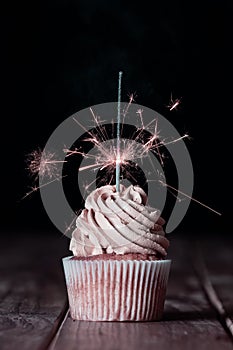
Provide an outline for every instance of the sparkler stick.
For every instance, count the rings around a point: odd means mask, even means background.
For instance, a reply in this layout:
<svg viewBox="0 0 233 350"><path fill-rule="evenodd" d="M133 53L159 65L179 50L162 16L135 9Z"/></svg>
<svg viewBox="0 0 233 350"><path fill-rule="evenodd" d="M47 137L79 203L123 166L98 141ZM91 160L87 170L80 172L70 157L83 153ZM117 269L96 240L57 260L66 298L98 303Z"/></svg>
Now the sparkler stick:
<svg viewBox="0 0 233 350"><path fill-rule="evenodd" d="M121 163L120 154L120 116L121 98L121 84L122 74L123 74L120 70L119 74L118 87L118 96L117 121L117 146L116 165L116 191L119 192L120 192L120 161Z"/></svg>

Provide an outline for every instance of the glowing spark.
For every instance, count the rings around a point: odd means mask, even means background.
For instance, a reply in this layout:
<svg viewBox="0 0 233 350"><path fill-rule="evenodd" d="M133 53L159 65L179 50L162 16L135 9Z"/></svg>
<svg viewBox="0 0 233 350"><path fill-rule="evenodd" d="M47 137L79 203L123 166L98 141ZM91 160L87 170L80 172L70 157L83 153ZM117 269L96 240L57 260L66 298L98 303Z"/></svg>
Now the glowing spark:
<svg viewBox="0 0 233 350"><path fill-rule="evenodd" d="M101 126L101 123L105 122L102 120L97 116L95 114L92 108L90 108L91 113L96 127L99 127L100 131L102 135L102 139L107 139L107 134L105 132L105 128Z"/></svg>
<svg viewBox="0 0 233 350"><path fill-rule="evenodd" d="M161 153L160 152L157 140L157 136L155 140L155 147L160 160L162 166L164 166L164 164ZM158 136L158 120L156 119L155 125L155 129L154 134Z"/></svg>
<svg viewBox="0 0 233 350"><path fill-rule="evenodd" d="M136 101L134 99L136 96L137 95L133 93L128 95L129 99L129 101L125 108L123 110L123 118L122 122L121 135L122 133L124 128L123 124L124 125L125 118L132 103L132 102Z"/></svg>
<svg viewBox="0 0 233 350"><path fill-rule="evenodd" d="M86 128L74 117L73 118L73 119L85 132L89 134L91 138L93 138L93 134Z"/></svg>
<svg viewBox="0 0 233 350"><path fill-rule="evenodd" d="M187 134L184 135L176 139L170 140L171 141L166 141L164 140L160 142L157 146L159 147L164 146L171 144L173 144L182 140L182 139L189 138L189 135Z"/></svg>
<svg viewBox="0 0 233 350"><path fill-rule="evenodd" d="M102 164L96 163L86 166L84 166L80 168L79 167L79 171L87 170L93 168L97 168ZM103 162L102 165L104 164Z"/></svg>
<svg viewBox="0 0 233 350"><path fill-rule="evenodd" d="M81 210L80 208L79 212L78 210L75 216L72 220L70 224L68 226L66 223L66 228L64 234L65 235L67 235L69 231L70 233L71 229L73 231L76 225L74 224L76 220L78 215L80 214Z"/></svg>
<svg viewBox="0 0 233 350"><path fill-rule="evenodd" d="M132 102L135 102L135 98L137 97L136 92L128 94L129 100L130 105Z"/></svg>
<svg viewBox="0 0 233 350"><path fill-rule="evenodd" d="M85 191L88 191L91 186L100 178L98 177L89 183L83 186Z"/></svg>
<svg viewBox="0 0 233 350"><path fill-rule="evenodd" d="M56 181L61 180L64 176L61 177L58 167L59 164L67 161L57 160L55 153L49 152L43 152L39 149L33 151L27 156L26 161L27 167L25 168L29 171L29 175L33 178L34 185L32 186L30 191L25 194L22 198L22 200L24 199L41 188L50 184ZM47 178L48 180L47 182L39 186L37 184L40 175L41 179Z"/></svg>
<svg viewBox="0 0 233 350"><path fill-rule="evenodd" d="M188 198L202 206L215 213L220 216L222 215L221 213L215 210L207 205L192 197L170 185L169 185L163 181L162 180L158 180L158 182L162 184L162 185L167 187Z"/></svg>
<svg viewBox="0 0 233 350"><path fill-rule="evenodd" d="M156 117L146 125L142 122L143 127L151 128L151 135L149 139L145 140L143 138L143 129L138 129L139 133L133 135L131 139L120 139L120 147L115 146L114 140L103 134L102 130L99 126L97 133L95 134L85 129L83 125L78 121L74 119L75 122L90 135L84 140L95 144L96 154L92 154L90 153L86 154L81 150L76 148L72 150L65 149L66 157L76 154L83 156L84 159L92 161L92 162L79 168L79 171L91 170L92 168L95 172L98 169L102 170L106 168L106 178L109 174L113 178L112 174L118 166L120 169L123 165L125 172L129 177L129 172L127 172L127 166L129 166L131 161L136 162L144 158L148 158L153 168L153 162L150 156L150 152L156 153L160 160L162 166L164 165L163 156L160 152L160 148L169 144L176 143L189 135L185 135L173 140L164 139L159 141L158 121ZM111 133L114 134L114 125ZM92 113L93 118L96 118L94 113ZM142 111L140 111L141 115L142 118Z"/></svg>
<svg viewBox="0 0 233 350"><path fill-rule="evenodd" d="M67 176L65 175L66 176L58 177L56 178L43 184L39 186L35 186L37 185L31 187L31 190L24 195L21 199L22 200L33 194L33 193L38 191L40 189L51 184L52 183L56 181L60 181L63 178Z"/></svg>
<svg viewBox="0 0 233 350"><path fill-rule="evenodd" d="M83 156L83 158L86 154L84 152L80 151L76 148L73 150L71 150L66 148L62 150L64 151L62 152L66 153L66 157L65 155L66 158L75 154L78 154Z"/></svg>
<svg viewBox="0 0 233 350"><path fill-rule="evenodd" d="M105 122L101 120L100 119L98 116L96 116L92 108L90 106L90 110L93 117L93 119L95 123L95 125L98 125L96 126L101 125L99 124Z"/></svg>
<svg viewBox="0 0 233 350"><path fill-rule="evenodd" d="M126 107L123 111L123 116L124 118L126 115L127 114L130 107L133 101L134 103L136 95L135 93L130 93L132 94L128 95L129 97L129 101ZM124 121L124 119L123 117L123 121Z"/></svg>
<svg viewBox="0 0 233 350"><path fill-rule="evenodd" d="M35 150L29 154L26 160L27 168L28 169L31 176L35 178L36 181L40 175L43 179L43 177L47 177L51 179L55 177L59 175L58 171L57 164L66 162L54 159L55 157L55 153L47 152L48 153L43 152L39 149Z"/></svg>
<svg viewBox="0 0 233 350"><path fill-rule="evenodd" d="M142 118L143 110L144 109L139 109L136 113L139 115L141 123L142 129L144 129L143 116Z"/></svg>
<svg viewBox="0 0 233 350"><path fill-rule="evenodd" d="M98 125L100 130L101 130L101 134L98 135L100 139L99 141L88 129L87 129L75 118L72 119L84 130L84 131L90 135L90 137L85 140L91 142L96 145L102 149L102 153L105 153L106 157L107 155L107 150L102 146L102 142L105 140L105 136L103 139L102 127ZM101 137L102 134L102 139ZM77 151L76 152L77 154Z"/></svg>
<svg viewBox="0 0 233 350"><path fill-rule="evenodd" d="M178 98L174 100L173 101L172 95L171 93L171 98L168 106L167 106L169 109L171 111L175 109L176 110L178 106L181 102L181 97L179 100Z"/></svg>

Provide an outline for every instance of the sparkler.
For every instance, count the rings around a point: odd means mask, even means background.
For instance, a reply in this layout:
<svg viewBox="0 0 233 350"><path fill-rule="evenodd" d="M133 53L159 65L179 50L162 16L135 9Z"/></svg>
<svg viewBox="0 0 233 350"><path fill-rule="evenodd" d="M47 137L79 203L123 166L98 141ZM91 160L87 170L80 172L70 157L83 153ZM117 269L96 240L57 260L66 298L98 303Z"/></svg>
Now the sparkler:
<svg viewBox="0 0 233 350"><path fill-rule="evenodd" d="M142 133L144 129L137 128L135 133L137 136L130 139L123 139L122 141L119 135L117 146L116 148L113 139L108 140L108 135L105 135L104 128L95 118L96 128L98 131L97 135L87 130L75 117L74 120L89 136L84 141L93 143L97 151L95 155L90 153L86 154L83 151L76 148L74 150L64 149L66 153L66 158L76 154L80 155L84 158L92 161L90 164L80 167L78 171L84 171L89 169L98 170L107 169L107 171L112 172L115 170L117 165L127 168L127 165L132 164L132 161L136 163L143 158L149 157L149 153L152 152L159 156L163 165L162 158L163 156L159 149L169 144L175 143L189 136L186 134L181 137L171 140L163 139L159 140L159 134L157 117L150 122L153 134L148 138L144 139ZM142 112L141 110L140 118L142 118ZM149 124L145 126L148 127ZM134 142L139 141L141 142Z"/></svg>
<svg viewBox="0 0 233 350"><path fill-rule="evenodd" d="M164 166L163 155L160 151L160 148L176 143L184 139L189 138L189 134L185 134L177 138L173 139L162 138L160 135L160 131L158 128L158 121L156 117L148 124L144 126L143 117L143 111L141 108L137 113L141 122L141 128L137 128L136 131L131 139L125 139L121 140L119 133L119 129L117 129L117 147L116 148L113 139L109 140L104 128L94 116L93 110L90 110L99 133L95 134L87 130L78 120L74 119L77 124L82 127L84 131L88 133L89 137L85 141L92 142L97 150L97 154L85 154L81 151L76 149L74 151L70 150L67 150L67 157L73 154L80 154L86 159L92 160L91 164L80 167L78 171L84 171L89 169L98 170L96 169L106 170L106 178L111 178L109 182L110 184L113 177L113 173L118 168L118 174L119 176L121 167L123 168L127 178L137 180L133 177L132 170L132 162L136 164L140 160L144 158L150 158L150 152L156 154L160 160L161 165ZM154 180L181 195L194 201L209 210L219 215L222 213L220 213L209 206L181 191L161 180ZM144 129L148 129L149 126L151 129L151 135L147 138L143 135ZM94 182L94 181L84 186L87 191ZM126 109L127 112L132 101L130 100ZM117 128L119 127L120 123L119 114L118 119ZM152 164L154 171L158 170ZM107 176L111 173L111 177ZM116 180L116 185L119 181ZM120 110L118 107L118 113Z"/></svg>
<svg viewBox="0 0 233 350"><path fill-rule="evenodd" d="M31 189L23 198L27 197L39 189L56 181L60 181L64 176L60 176L59 164L67 162L69 158L76 154L81 156L91 163L80 167L78 171L93 170L105 170L106 178L110 179L108 183L112 183L114 171L116 176L116 191L120 192L120 173L122 168L126 178L136 181L132 172L133 169L132 164L136 164L135 169L139 160L141 161L145 158L149 159L155 172L156 170L150 157L150 153L157 155L160 161L161 166L164 167L164 154L159 150L168 145L170 145L189 137L188 133L174 139L163 138L160 134L160 132L157 118L153 118L146 126L143 119L143 110L139 109L136 114L139 119L140 127L136 127L131 139L122 139L121 136L124 126L124 120L134 99L133 93L129 97L129 102L123 110L123 120L121 124L121 86L122 72L119 72L118 89L117 122L117 138L115 146L114 137L110 138L100 118L96 116L92 108L90 108L91 115L94 123L94 132L85 128L76 118L72 118L88 135L84 141L92 143L96 151L96 154L85 153L82 147L72 149L64 148L65 156L65 160L56 159L56 154L51 152L43 152L39 149L34 151L27 156L27 168L35 184L39 177L47 179L47 181L39 186L34 184ZM207 205L181 191L161 180L152 180L157 182L171 190L175 191L177 195L179 194L192 200L218 215L222 214ZM170 110L176 109L180 102L180 98L173 101L171 95ZM95 181L92 181L84 186L85 191L88 191ZM112 133L114 133L114 123L113 125Z"/></svg>
<svg viewBox="0 0 233 350"><path fill-rule="evenodd" d="M121 86L122 72L119 72L118 91L118 101L117 126L117 148L116 167L116 191L119 192L120 192L120 166L121 162L120 145L120 118L121 110L120 112L121 104Z"/></svg>

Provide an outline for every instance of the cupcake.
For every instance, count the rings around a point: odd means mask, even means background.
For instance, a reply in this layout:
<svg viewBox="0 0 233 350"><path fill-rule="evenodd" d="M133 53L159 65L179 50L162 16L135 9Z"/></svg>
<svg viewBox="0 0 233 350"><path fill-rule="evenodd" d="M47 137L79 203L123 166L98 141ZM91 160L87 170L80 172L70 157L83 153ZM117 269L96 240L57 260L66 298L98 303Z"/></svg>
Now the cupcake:
<svg viewBox="0 0 233 350"><path fill-rule="evenodd" d="M107 185L96 189L87 197L84 208L76 221L76 229L73 231L70 246L73 256L63 258L63 263L68 295L71 317L78 320L99 321L146 321L159 320L162 316L171 261L166 259L169 242L166 237L163 229L164 221L160 216L160 211L147 205L147 194L138 186L130 186L126 188L121 184L120 192L116 192L115 186Z"/></svg>

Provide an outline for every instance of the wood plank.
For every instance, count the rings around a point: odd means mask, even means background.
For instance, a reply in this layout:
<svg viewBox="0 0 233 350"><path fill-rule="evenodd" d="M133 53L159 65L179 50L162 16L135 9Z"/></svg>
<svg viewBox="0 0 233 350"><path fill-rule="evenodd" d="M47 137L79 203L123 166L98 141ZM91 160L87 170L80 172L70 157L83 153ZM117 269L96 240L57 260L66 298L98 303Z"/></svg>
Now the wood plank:
<svg viewBox="0 0 233 350"><path fill-rule="evenodd" d="M212 239L203 239L199 244L204 256L210 279L224 307L229 315L233 316L233 238L229 235L221 235L221 237L217 236L213 236Z"/></svg>
<svg viewBox="0 0 233 350"><path fill-rule="evenodd" d="M54 325L60 314L63 310L67 300L62 267L61 262L61 258L69 254L67 248L68 244L68 240L59 235L49 236L43 235L42 237L34 233L29 236L11 236L11 242L9 245L9 240L2 243L1 247L0 258L0 328L1 350L10 350L15 347L19 347L23 350L32 349L39 349L49 342L54 330Z"/></svg>
<svg viewBox="0 0 233 350"><path fill-rule="evenodd" d="M233 302L232 298L233 284L232 264L229 264L230 260L232 262L232 252L233 244L232 240L226 242L224 238L220 240L213 237L210 240L199 242L195 242L196 248L196 253L193 260L195 269L198 277L202 285L207 298L215 311L219 320L233 342ZM217 246L217 258L213 257L213 253ZM213 241L216 244L213 246Z"/></svg>
<svg viewBox="0 0 233 350"><path fill-rule="evenodd" d="M139 349L148 350L154 349L158 350L175 349L195 349L204 350L208 349L215 350L228 350L232 349L232 345L223 329L219 325L217 321L211 320L170 321L141 323L137 322L101 322L73 321L68 317L55 344L49 350L77 350L75 349L84 350L119 350L135 350Z"/></svg>
<svg viewBox="0 0 233 350"><path fill-rule="evenodd" d="M220 324L216 319L214 310L210 306L201 288L200 283L192 268L190 252L190 242L177 237L171 238L171 245L169 256L172 260L172 267L169 281L164 314L163 319L159 322L143 322L139 323L135 322L98 322L74 321L69 317L65 320L51 346L50 350L75 349L84 350L117 349L126 350L149 349L156 348L156 350L177 349L210 349L214 350L225 349L232 349L232 344L228 336Z"/></svg>
<svg viewBox="0 0 233 350"><path fill-rule="evenodd" d="M215 318L215 311L212 309L201 288L200 282L197 277L193 269L192 260L192 256L190 248L190 239L186 239L178 236L170 237L170 241L169 256L172 260L171 271L168 285L167 296L165 306L164 319L168 320L178 320L199 319L203 317L208 318Z"/></svg>

